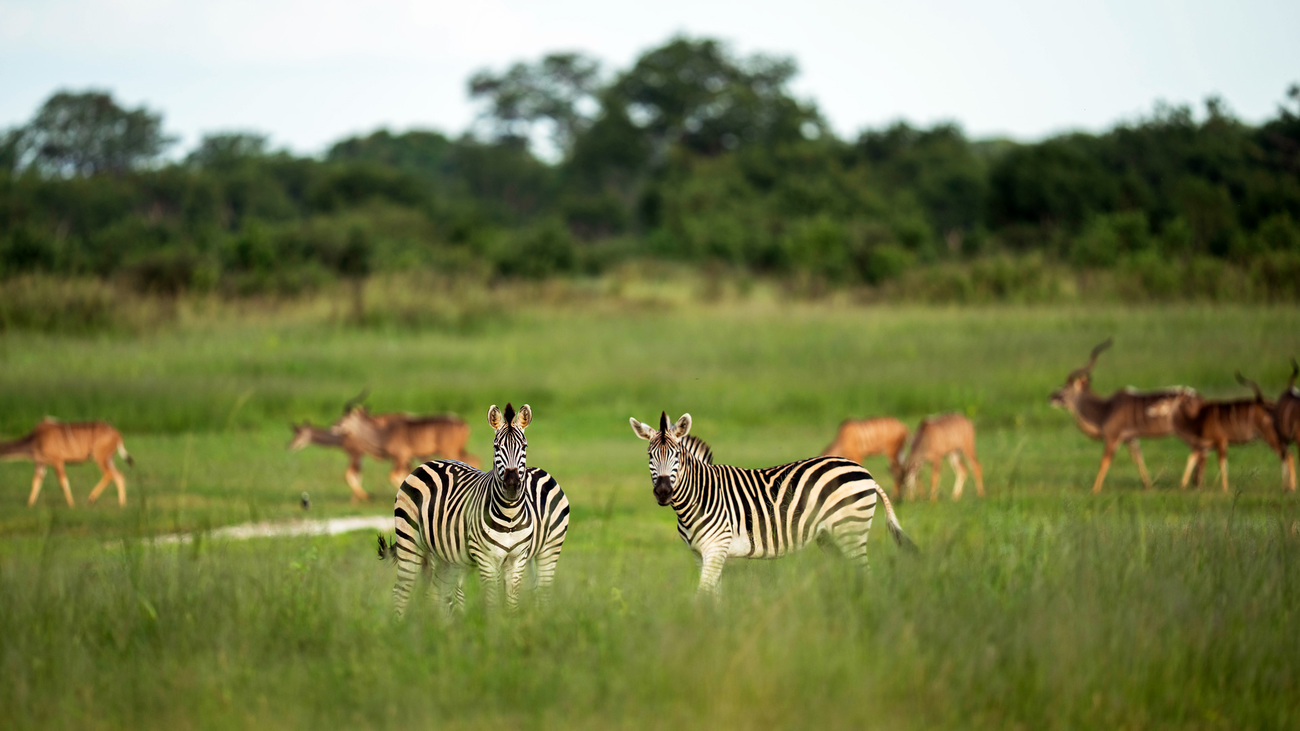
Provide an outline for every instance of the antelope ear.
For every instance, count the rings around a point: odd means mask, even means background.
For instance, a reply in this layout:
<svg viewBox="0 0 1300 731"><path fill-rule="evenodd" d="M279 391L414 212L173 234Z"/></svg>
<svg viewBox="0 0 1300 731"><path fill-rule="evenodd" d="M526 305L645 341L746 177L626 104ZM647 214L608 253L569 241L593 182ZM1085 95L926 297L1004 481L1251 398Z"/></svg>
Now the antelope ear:
<svg viewBox="0 0 1300 731"><path fill-rule="evenodd" d="M516 416L513 423L517 428L524 429L531 423L532 413L530 405L525 404Z"/></svg>
<svg viewBox="0 0 1300 731"><path fill-rule="evenodd" d="M496 405L492 405L488 412L488 422L491 428L498 430L505 424L503 416L500 410Z"/></svg>
<svg viewBox="0 0 1300 731"><path fill-rule="evenodd" d="M633 416L629 420L635 434L640 438L644 440L650 440L655 431L652 427L639 421Z"/></svg>
<svg viewBox="0 0 1300 731"><path fill-rule="evenodd" d="M685 437L689 432L692 425L692 419L689 413L685 413L678 419L673 428L673 436L678 439Z"/></svg>

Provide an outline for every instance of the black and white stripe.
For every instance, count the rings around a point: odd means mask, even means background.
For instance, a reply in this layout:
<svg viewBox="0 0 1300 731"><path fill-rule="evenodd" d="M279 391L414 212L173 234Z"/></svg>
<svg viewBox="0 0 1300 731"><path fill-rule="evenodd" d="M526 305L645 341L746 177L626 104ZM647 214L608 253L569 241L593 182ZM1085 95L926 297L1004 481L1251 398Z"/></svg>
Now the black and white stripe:
<svg viewBox="0 0 1300 731"><path fill-rule="evenodd" d="M852 461L836 457L819 457L765 469L747 469L704 462L699 456L703 443L688 445L691 417L687 413L671 426L667 415L662 413L658 430L635 419L630 420L636 435L649 441L648 452L655 497L660 505L671 505L677 515L679 534L701 561L700 593L714 593L727 557L776 558L801 549L815 540L826 539L850 560L865 566L867 559L867 541L877 502L884 502L889 530L897 543L913 550L914 546L903 533L887 497L866 469Z"/></svg>
<svg viewBox="0 0 1300 731"><path fill-rule="evenodd" d="M463 578L466 569L476 569L484 583L487 605L496 606L504 583L507 605L516 608L523 574L530 561L535 563L538 589L545 590L552 579L567 529L569 508L566 497L554 479L543 470L527 467L525 429L531 421L531 408L526 404L517 415L508 403L504 416L494 404L489 411L489 424L495 429L493 469L489 474L457 461L430 461L415 469L400 486L395 501L395 553L399 574L393 590L397 615L404 614L417 574L424 569L431 577L437 598L448 609L464 607Z"/></svg>

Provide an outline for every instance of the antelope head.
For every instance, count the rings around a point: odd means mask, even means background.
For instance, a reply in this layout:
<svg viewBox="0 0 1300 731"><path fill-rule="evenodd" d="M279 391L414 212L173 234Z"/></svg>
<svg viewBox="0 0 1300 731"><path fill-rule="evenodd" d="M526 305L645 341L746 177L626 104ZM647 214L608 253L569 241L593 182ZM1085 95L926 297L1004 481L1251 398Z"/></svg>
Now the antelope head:
<svg viewBox="0 0 1300 731"><path fill-rule="evenodd" d="M302 424L296 424L290 423L290 428L294 432L294 436L288 447L288 451L299 451L303 449L311 443L312 429L310 423L304 421Z"/></svg>
<svg viewBox="0 0 1300 731"><path fill-rule="evenodd" d="M1095 346L1091 352L1089 360L1086 365L1071 372L1068 376L1063 386L1059 388L1050 395L1049 403L1056 408L1070 408L1078 402L1079 397L1090 390L1090 377L1091 371L1099 355L1111 346L1113 342L1112 337Z"/></svg>

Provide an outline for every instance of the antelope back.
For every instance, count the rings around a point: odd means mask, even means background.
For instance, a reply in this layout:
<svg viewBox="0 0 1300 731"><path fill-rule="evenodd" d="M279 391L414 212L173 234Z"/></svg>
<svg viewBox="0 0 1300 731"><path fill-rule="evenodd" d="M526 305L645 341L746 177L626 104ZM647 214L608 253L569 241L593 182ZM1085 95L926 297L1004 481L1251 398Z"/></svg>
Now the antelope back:
<svg viewBox="0 0 1300 731"><path fill-rule="evenodd" d="M955 450L973 451L974 441L974 427L970 420L958 413L949 413L923 419L917 430L908 462L935 459Z"/></svg>

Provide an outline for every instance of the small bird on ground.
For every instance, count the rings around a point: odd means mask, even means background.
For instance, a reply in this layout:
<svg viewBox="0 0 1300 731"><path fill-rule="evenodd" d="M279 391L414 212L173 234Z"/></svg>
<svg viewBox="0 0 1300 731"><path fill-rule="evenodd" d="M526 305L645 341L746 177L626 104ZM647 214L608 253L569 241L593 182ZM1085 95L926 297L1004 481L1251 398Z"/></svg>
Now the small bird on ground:
<svg viewBox="0 0 1300 731"><path fill-rule="evenodd" d="M305 490L301 494L300 502L301 508L305 511L311 508L311 503L309 495Z"/></svg>

